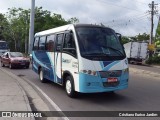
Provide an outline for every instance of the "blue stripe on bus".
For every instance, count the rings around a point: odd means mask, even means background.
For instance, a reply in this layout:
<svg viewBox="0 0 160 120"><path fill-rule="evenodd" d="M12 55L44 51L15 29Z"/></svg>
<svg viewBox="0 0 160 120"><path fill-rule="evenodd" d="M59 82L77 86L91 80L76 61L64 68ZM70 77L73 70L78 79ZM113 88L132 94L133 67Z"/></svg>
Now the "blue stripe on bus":
<svg viewBox="0 0 160 120"><path fill-rule="evenodd" d="M103 61L103 66L105 67L114 62L112 61Z"/></svg>
<svg viewBox="0 0 160 120"><path fill-rule="evenodd" d="M41 66L44 71L44 78L51 80L55 79L54 78L52 70L53 71L52 69L50 60L48 54L44 51L36 51L38 52L34 51L36 52L32 52L34 64L33 63L33 68L36 73L38 73L38 67Z"/></svg>
<svg viewBox="0 0 160 120"><path fill-rule="evenodd" d="M104 67L102 71L104 70L105 71L109 70L109 69L121 61L113 61L112 63L111 61L109 65L108 63L108 65ZM106 64L106 63L105 62L105 64Z"/></svg>
<svg viewBox="0 0 160 120"><path fill-rule="evenodd" d="M108 70L113 66L118 63L120 62L118 61L100 61L100 63L102 70L106 70L104 71Z"/></svg>
<svg viewBox="0 0 160 120"><path fill-rule="evenodd" d="M50 67L49 73L50 71L50 77L49 78L50 80L55 82L55 78L54 75L55 77L54 65L53 61L50 56L48 52L47 51L47 55L51 64L50 64L49 68Z"/></svg>

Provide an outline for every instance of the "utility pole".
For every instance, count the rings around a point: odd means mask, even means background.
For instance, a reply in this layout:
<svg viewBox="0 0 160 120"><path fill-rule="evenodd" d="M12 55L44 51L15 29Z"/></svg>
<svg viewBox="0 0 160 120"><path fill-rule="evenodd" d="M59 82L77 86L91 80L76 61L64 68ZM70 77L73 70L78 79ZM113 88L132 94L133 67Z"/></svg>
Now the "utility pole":
<svg viewBox="0 0 160 120"><path fill-rule="evenodd" d="M33 43L34 37L34 24L35 10L35 0L31 0L31 7L30 20L30 25L29 38L29 44L28 53L30 54L32 50Z"/></svg>
<svg viewBox="0 0 160 120"><path fill-rule="evenodd" d="M27 49L28 51L28 39L27 41L28 37L28 13L26 13L25 20L25 27L26 25L25 34L25 54L29 53L28 52Z"/></svg>
<svg viewBox="0 0 160 120"><path fill-rule="evenodd" d="M158 11L156 9L156 5L157 5L159 4L154 4L154 2L153 0L151 4L149 4L149 7L152 9L148 12L151 14L151 27L150 38L149 45L152 45L153 43L153 30L154 26L153 21L154 16ZM152 52L154 51L150 50L149 58L150 57L152 56Z"/></svg>

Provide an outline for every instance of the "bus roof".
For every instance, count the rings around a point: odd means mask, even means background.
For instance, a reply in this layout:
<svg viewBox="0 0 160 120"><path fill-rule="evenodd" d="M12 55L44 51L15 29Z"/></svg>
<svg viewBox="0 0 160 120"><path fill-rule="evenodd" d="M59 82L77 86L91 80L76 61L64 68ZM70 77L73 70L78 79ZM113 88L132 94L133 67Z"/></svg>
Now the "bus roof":
<svg viewBox="0 0 160 120"><path fill-rule="evenodd" d="M0 42L5 42L7 41L0 40Z"/></svg>
<svg viewBox="0 0 160 120"><path fill-rule="evenodd" d="M86 26L87 27L102 27L106 28L108 27L98 25L90 24L69 24L67 25L66 25L58 27L43 31L39 32L35 34L35 38L37 36L41 36L49 34L58 32L63 31L69 30L69 28L78 27L82 27L80 26L84 27Z"/></svg>
<svg viewBox="0 0 160 120"><path fill-rule="evenodd" d="M42 36L48 34L54 33L62 31L68 30L69 27L73 27L73 24L68 24L70 25L66 25L54 28L47 30L36 33L35 36Z"/></svg>

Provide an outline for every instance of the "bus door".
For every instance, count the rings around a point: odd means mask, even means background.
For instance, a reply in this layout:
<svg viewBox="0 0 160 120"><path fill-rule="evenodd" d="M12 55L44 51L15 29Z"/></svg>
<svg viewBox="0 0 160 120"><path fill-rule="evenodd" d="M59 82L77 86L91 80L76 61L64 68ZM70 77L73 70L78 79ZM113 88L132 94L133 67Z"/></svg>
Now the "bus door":
<svg viewBox="0 0 160 120"><path fill-rule="evenodd" d="M62 84L62 50L63 36L64 35L62 32L61 34L57 34L56 39L56 43L55 58L55 82L61 84Z"/></svg>
<svg viewBox="0 0 160 120"><path fill-rule="evenodd" d="M48 34L46 44L46 48L50 61L48 66L49 70L48 73L51 73L49 75L49 79L54 82L56 82L55 71L55 52L54 54L55 50L55 35L53 34L49 35Z"/></svg>

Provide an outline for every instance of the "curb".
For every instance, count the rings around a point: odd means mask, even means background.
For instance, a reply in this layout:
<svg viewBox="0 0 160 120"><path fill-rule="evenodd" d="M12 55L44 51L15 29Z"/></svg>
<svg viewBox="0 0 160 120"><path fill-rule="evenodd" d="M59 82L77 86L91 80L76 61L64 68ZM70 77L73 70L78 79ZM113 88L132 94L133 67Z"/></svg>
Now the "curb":
<svg viewBox="0 0 160 120"><path fill-rule="evenodd" d="M21 90L22 93L26 104L27 108L28 111L32 111L29 100L27 96L27 94L24 89L23 89L21 85L13 75L12 76L10 72L9 74L9 72L5 70L0 68L1 71L8 75L12 78L13 78L16 83ZM30 120L35 120L35 118L34 117L30 117Z"/></svg>
<svg viewBox="0 0 160 120"><path fill-rule="evenodd" d="M26 102L28 110L31 111L32 109L31 105L35 106L33 108L33 109L37 109L35 110L33 110L33 111L38 111L36 112L41 111L50 111L49 107L47 105L37 92L38 91L34 89L32 85L29 85L31 84L27 82L30 82L24 79L26 78L22 78L17 76L11 72L7 71L8 70L2 69L0 67L0 71L1 70L8 75L13 78L18 85L22 91L24 95L24 98ZM70 120L64 117L44 117L42 118L38 118L38 120L42 120L40 119L45 120L43 119L48 120ZM31 119L29 120L35 120L35 118Z"/></svg>
<svg viewBox="0 0 160 120"><path fill-rule="evenodd" d="M49 108L43 100L32 87L31 85L30 85L25 81L21 78L10 72L4 69L1 69L0 67L1 70L12 78L14 79L14 80L18 85L22 91L23 95L24 95L24 99L26 102L26 106L27 104L28 111L32 111L32 109L31 104L35 106L33 107L37 110L35 111L50 111ZM35 118L31 118L31 120L35 120ZM30 103L29 97L30 98L32 99ZM48 120L48 119L46 116L45 118ZM52 120L56 120L58 119L54 119ZM41 120L41 118L38 119Z"/></svg>
<svg viewBox="0 0 160 120"><path fill-rule="evenodd" d="M137 74L141 74L141 73L146 75L149 76L156 77L156 78L160 77L160 74L153 72L145 70L143 70L135 68L129 67L129 71Z"/></svg>

